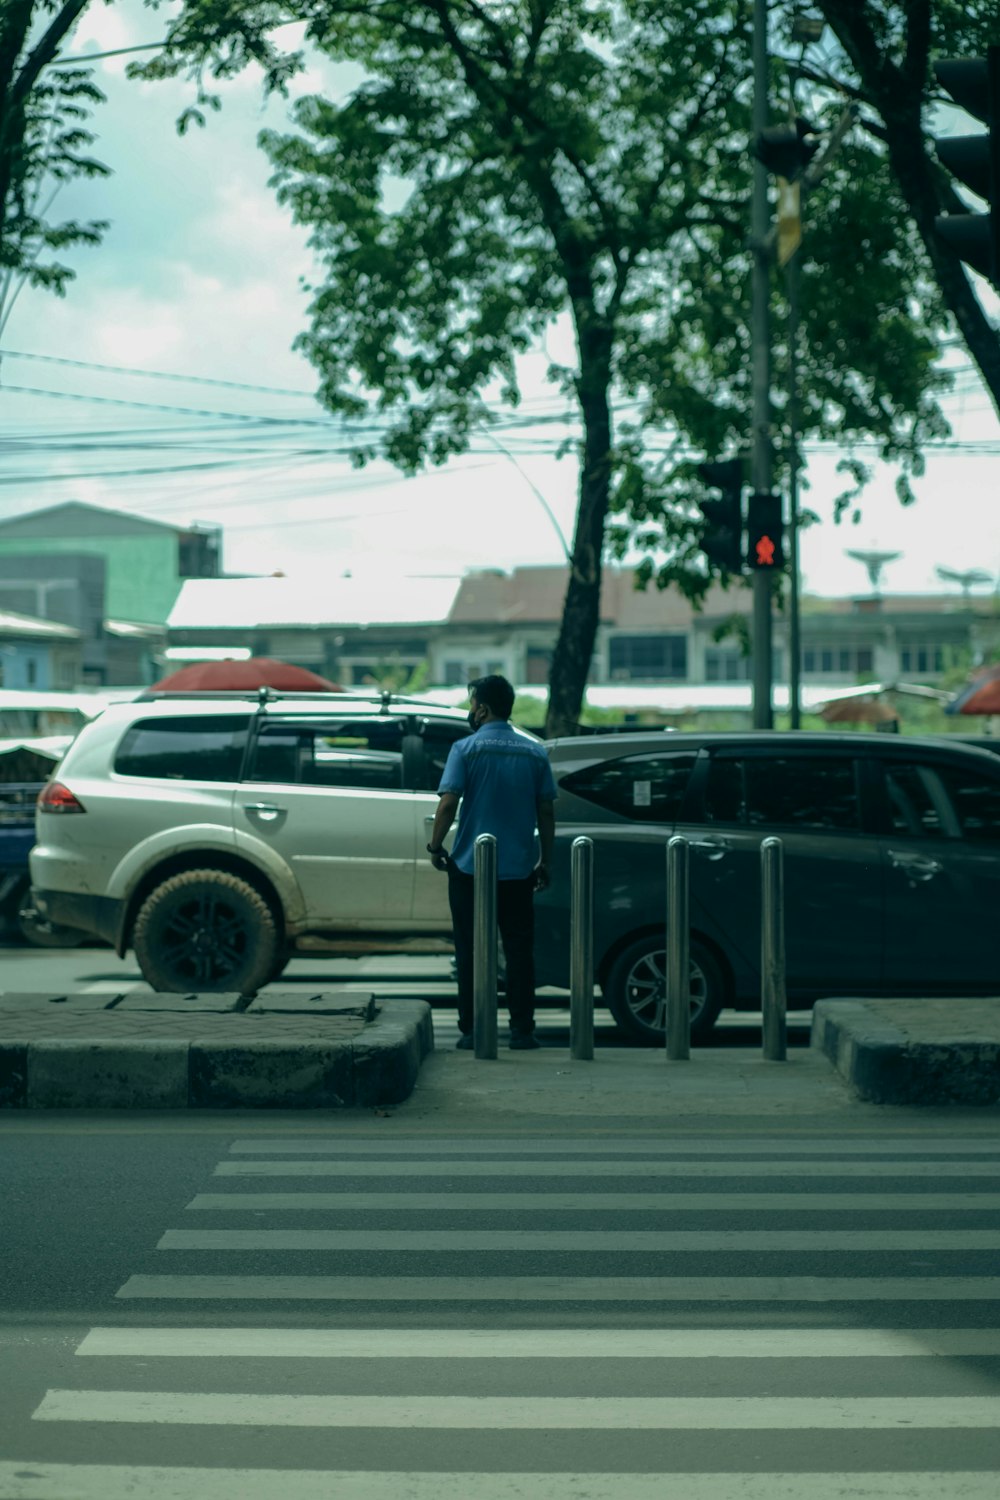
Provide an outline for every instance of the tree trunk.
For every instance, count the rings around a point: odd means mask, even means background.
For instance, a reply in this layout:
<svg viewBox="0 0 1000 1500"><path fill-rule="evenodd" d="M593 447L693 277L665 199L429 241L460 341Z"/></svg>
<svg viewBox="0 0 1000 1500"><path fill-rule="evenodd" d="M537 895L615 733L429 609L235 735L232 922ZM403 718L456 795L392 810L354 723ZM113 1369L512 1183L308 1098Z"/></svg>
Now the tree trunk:
<svg viewBox="0 0 1000 1500"><path fill-rule="evenodd" d="M584 449L579 488L579 499L570 570L559 633L551 664L549 701L545 726L546 738L575 733L579 721L600 615L604 531L609 508L611 480L611 420L609 398L611 333L590 309L591 322L578 320L581 366L578 389L584 432Z"/></svg>

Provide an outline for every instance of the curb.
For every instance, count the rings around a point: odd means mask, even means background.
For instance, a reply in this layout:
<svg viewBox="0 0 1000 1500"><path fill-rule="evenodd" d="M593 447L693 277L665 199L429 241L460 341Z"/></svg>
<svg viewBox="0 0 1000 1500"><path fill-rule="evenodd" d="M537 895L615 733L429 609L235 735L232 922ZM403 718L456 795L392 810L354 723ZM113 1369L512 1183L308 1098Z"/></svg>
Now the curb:
<svg viewBox="0 0 1000 1500"><path fill-rule="evenodd" d="M926 1106L951 1104L994 1105L1000 1102L1000 1043L993 1039L917 1040L863 1000L823 1000L814 1005L811 1045L828 1057L843 1080L865 1101L883 1104Z"/></svg>
<svg viewBox="0 0 1000 1500"><path fill-rule="evenodd" d="M434 1048L431 1009L425 1001L381 1001L374 1018L356 1036L252 1037L253 1022L241 1027L242 1015L232 1016L236 1025L229 1036L94 1036L0 1040L0 1109L324 1109L365 1108L402 1103L413 1091L423 1058Z"/></svg>

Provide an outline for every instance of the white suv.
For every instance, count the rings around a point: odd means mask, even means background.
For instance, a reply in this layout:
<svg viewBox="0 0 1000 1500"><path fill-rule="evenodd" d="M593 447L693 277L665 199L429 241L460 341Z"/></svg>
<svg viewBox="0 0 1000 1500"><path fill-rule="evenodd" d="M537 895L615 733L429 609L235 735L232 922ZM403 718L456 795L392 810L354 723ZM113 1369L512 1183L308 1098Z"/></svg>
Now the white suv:
<svg viewBox="0 0 1000 1500"><path fill-rule="evenodd" d="M38 800L35 848L31 852L32 905L43 919L106 938L121 955L132 945L145 979L158 991L253 991L279 974L298 943L311 937L333 951L402 951L451 934L446 883L424 853L437 804L436 790L449 748L469 731L464 713L389 697L262 695L257 700L239 695L172 696L114 705L80 733Z"/></svg>

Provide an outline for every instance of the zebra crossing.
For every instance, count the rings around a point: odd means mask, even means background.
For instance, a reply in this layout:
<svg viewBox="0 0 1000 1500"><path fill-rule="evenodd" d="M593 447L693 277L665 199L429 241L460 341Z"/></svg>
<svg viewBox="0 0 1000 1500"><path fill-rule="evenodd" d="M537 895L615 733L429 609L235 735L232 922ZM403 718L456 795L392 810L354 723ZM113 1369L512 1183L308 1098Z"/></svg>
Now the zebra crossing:
<svg viewBox="0 0 1000 1500"><path fill-rule="evenodd" d="M71 1377L41 1393L32 1418L33 1451L0 1465L0 1500L429 1500L809 1500L993 1500L1000 1479L1000 1145L980 1137L845 1135L843 1139L722 1136L371 1138L338 1134L335 1128L236 1139L116 1293L115 1317L88 1330L75 1348Z"/></svg>

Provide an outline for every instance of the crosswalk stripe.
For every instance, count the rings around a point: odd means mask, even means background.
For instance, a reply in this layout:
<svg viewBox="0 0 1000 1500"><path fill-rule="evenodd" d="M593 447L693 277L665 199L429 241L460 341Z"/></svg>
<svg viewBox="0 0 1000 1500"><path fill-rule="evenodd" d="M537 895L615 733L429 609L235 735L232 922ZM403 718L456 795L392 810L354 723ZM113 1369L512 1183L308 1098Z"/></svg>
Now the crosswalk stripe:
<svg viewBox="0 0 1000 1500"><path fill-rule="evenodd" d="M257 1193L198 1193L185 1207L193 1211L253 1212L262 1211L320 1212L331 1211L514 1211L545 1212L563 1210L592 1213L601 1211L702 1212L708 1213L849 1211L880 1212L1000 1212L1000 1193L773 1193L750 1191L731 1193L652 1192L594 1193L527 1192L476 1193L415 1191L407 1192L300 1192Z"/></svg>
<svg viewBox="0 0 1000 1500"><path fill-rule="evenodd" d="M200 1425L507 1430L725 1430L872 1430L929 1428L940 1430L995 1428L1000 1422L1000 1397L920 1397L890 1398L825 1396L821 1398L723 1397L472 1397L279 1395L243 1393L49 1389L33 1416L38 1421Z"/></svg>
<svg viewBox="0 0 1000 1500"><path fill-rule="evenodd" d="M672 1494L687 1500L802 1500L807 1493L809 1500L942 1500L996 1500L996 1474L972 1471L687 1473L553 1472L410 1472L250 1469L67 1464L16 1461L0 1463L0 1500L137 1500L259 1500L422 1500L562 1500L606 1500L610 1494L625 1500L661 1500Z"/></svg>
<svg viewBox="0 0 1000 1500"><path fill-rule="evenodd" d="M795 1251L816 1253L862 1251L1000 1251L1000 1231L992 1230L739 1230L722 1228L715 1230L462 1230L219 1229L167 1230L156 1245L159 1250L263 1251L483 1252L515 1250L565 1254L584 1253L700 1252L705 1253Z"/></svg>
<svg viewBox="0 0 1000 1500"><path fill-rule="evenodd" d="M367 1180L378 1177L446 1177L478 1179L560 1177L706 1178L713 1177L744 1178L790 1176L809 1179L820 1177L870 1177L884 1180L903 1177L1000 1178L1000 1157L995 1161L838 1161L816 1160L730 1161L650 1160L506 1161L366 1160L250 1160L222 1161L215 1167L215 1176L275 1176L354 1177Z"/></svg>
<svg viewBox="0 0 1000 1500"><path fill-rule="evenodd" d="M1000 1357L1000 1329L776 1329L358 1329L131 1327L91 1328L75 1352L80 1357L202 1358L427 1359L770 1359Z"/></svg>
<svg viewBox="0 0 1000 1500"><path fill-rule="evenodd" d="M965 1154L999 1156L997 1142L963 1138L927 1140L880 1136L878 1140L841 1138L808 1140L779 1137L748 1137L720 1140L702 1138L692 1141L655 1137L645 1138L552 1140L514 1137L466 1142L414 1139L397 1141L345 1139L327 1135L317 1138L288 1136L270 1139L239 1139L230 1144L230 1154L321 1154L342 1157L372 1155L390 1157L450 1155L455 1157L521 1154L627 1157L650 1151L664 1157L757 1154L770 1151L781 1156L827 1154L889 1157L895 1154L938 1155Z"/></svg>
<svg viewBox="0 0 1000 1500"><path fill-rule="evenodd" d="M582 1277L560 1276L508 1277L433 1277L158 1275L132 1275L115 1295L120 1299L277 1300L389 1301L582 1302L779 1302L1000 1301L1000 1277Z"/></svg>

